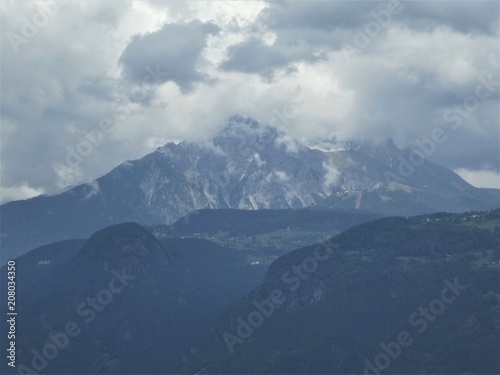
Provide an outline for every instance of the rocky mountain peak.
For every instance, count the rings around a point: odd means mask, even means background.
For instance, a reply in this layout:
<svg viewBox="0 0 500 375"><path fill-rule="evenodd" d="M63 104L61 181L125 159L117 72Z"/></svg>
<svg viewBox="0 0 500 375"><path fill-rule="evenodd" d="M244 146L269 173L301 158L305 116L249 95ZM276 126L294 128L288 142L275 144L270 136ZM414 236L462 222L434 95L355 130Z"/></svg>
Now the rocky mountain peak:
<svg viewBox="0 0 500 375"><path fill-rule="evenodd" d="M233 116L210 143L200 144L189 142L169 143L139 160L124 163L93 183L94 193L90 194L86 185L78 186L54 197L38 197L26 202L12 202L1 207L3 231L9 236L2 240L2 250L8 256L51 241L65 239L70 237L55 237L45 231L48 221L65 228L67 236L86 236L103 226L126 221L135 221L147 225L171 223L196 209L278 209L314 207L362 210L391 215L406 215L440 211L461 211L497 207L499 190L477 189L467 183L452 171L428 161L412 166L407 150L400 151L390 139L382 144L367 142L357 144L353 143L346 149L331 151L310 148L294 139L280 130L247 117ZM122 253L128 249L137 256L143 254L140 244L125 246L127 239L122 233L123 244L104 241L99 251ZM37 234L27 241L27 231ZM30 217L29 225L24 221Z"/></svg>
<svg viewBox="0 0 500 375"><path fill-rule="evenodd" d="M225 127L213 138L214 145L221 148L224 152L248 152L269 149L274 149L276 140L284 134L275 128L247 117L237 116L232 116Z"/></svg>

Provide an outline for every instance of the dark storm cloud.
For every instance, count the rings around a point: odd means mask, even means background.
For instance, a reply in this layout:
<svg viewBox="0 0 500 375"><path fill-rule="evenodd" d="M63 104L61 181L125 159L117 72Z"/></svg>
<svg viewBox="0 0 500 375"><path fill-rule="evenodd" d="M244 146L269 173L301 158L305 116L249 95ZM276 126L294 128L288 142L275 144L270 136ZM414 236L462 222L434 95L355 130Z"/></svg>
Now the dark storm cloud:
<svg viewBox="0 0 500 375"><path fill-rule="evenodd" d="M272 29L279 30L299 29L330 30L338 28L350 29L359 26L369 18L368 12L378 5L373 2L349 1L319 1L315 2L307 1L268 1L268 7L261 12L260 17L260 21Z"/></svg>
<svg viewBox="0 0 500 375"><path fill-rule="evenodd" d="M440 1L426 2L412 1L410 2L404 2L405 10L401 17L407 25L421 31L431 30L440 27L447 26L461 33L471 33L476 34L495 35L498 27L498 20L500 5L499 1Z"/></svg>
<svg viewBox="0 0 500 375"><path fill-rule="evenodd" d="M344 1L336 1L332 2L324 1L313 2L309 1L272 1L260 14L257 22L276 35L272 44L266 44L259 38L253 38L229 47L227 60L221 65L221 69L251 73L258 73L266 77L272 74L274 70L286 67L293 67L294 62L313 62L324 59L326 53L342 48L355 29L363 25L374 17L369 13L385 7L384 5L357 1L348 2ZM397 1L394 6L398 7Z"/></svg>
<svg viewBox="0 0 500 375"><path fill-rule="evenodd" d="M251 39L230 47L228 51L228 58L221 66L222 69L230 71L239 71L249 73L259 73L265 76L272 75L273 70L288 66L290 61L302 60L307 61L314 61L319 59L319 57L312 55L310 46L303 43L296 43L292 45L282 46L275 42L273 46L267 45L257 38Z"/></svg>
<svg viewBox="0 0 500 375"><path fill-rule="evenodd" d="M389 0L385 2L363 1L269 1L267 6L259 15L258 22L268 30L275 33L276 39L272 45L266 45L256 37L229 47L228 58L221 67L227 70L256 73L268 76L272 71L299 61L315 61L319 55L340 49L352 43L356 33L371 22L376 21L384 28L389 25L394 26L399 25L420 32L429 32L439 28L448 27L459 33L483 35L495 35L498 31L498 18L500 3L493 1L435 1L429 2Z"/></svg>
<svg viewBox="0 0 500 375"><path fill-rule="evenodd" d="M274 69L288 63L289 59L275 49L265 45L260 39L252 38L252 39L230 47L228 51L228 59L223 63L221 67L226 70L234 70L253 73Z"/></svg>
<svg viewBox="0 0 500 375"><path fill-rule="evenodd" d="M194 83L206 80L208 78L199 67L198 64L202 63L201 54L207 43L208 36L219 33L219 27L212 23L203 23L199 21L193 21L188 23L165 24L160 30L142 35L133 37L130 43L123 52L120 59L123 69L123 74L126 79L138 85L149 84L161 84L168 81L174 81L184 93L192 89Z"/></svg>
<svg viewBox="0 0 500 375"><path fill-rule="evenodd" d="M492 27L498 23L499 2L495 1L394 1L377 2L373 1L273 1L268 2L269 6L261 12L260 21L264 23L269 27L277 30L284 29L324 29L331 30L337 28L351 29L356 28L373 18L373 12L379 12L391 3L395 4L400 3L404 10L398 19L408 27L414 28L420 31L433 29L437 27L448 26L462 33L481 33L492 35L496 32Z"/></svg>

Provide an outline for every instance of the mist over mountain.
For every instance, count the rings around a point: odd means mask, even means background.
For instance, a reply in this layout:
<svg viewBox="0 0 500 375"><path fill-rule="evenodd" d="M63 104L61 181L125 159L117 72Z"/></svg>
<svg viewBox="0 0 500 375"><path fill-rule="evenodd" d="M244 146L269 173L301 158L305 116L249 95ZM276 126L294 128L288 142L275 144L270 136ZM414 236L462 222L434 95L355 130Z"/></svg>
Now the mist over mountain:
<svg viewBox="0 0 500 375"><path fill-rule="evenodd" d="M167 144L139 160L126 161L90 184L82 184L56 196L41 196L23 201L11 202L0 206L2 218L2 259L20 255L37 246L70 238L85 237L105 226L130 220L146 225L171 223L193 210L206 208L273 209L315 207L337 209L360 209L384 215L408 215L441 211L455 212L473 209L484 209L498 206L499 191L495 189L480 189L472 186L450 170L423 159L416 166L410 149L399 150L390 140L378 145L365 142L348 150L326 151L307 147L275 128L244 117L232 116L223 130L210 141L202 144L185 142Z"/></svg>

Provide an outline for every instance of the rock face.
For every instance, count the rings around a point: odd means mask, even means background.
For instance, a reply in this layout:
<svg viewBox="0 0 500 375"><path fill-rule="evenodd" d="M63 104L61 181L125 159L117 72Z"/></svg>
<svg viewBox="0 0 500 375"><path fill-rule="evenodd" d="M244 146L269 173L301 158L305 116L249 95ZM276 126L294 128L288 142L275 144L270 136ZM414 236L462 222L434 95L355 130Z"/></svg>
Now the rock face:
<svg viewBox="0 0 500 375"><path fill-rule="evenodd" d="M347 209L361 209L388 215L407 215L440 211L460 211L489 208L498 203L498 190L474 188L450 170L427 161L415 167L410 162L410 150L398 150L390 140L381 145L358 144L347 150L327 152L305 146L276 129L247 118L232 116L227 125L213 140L205 144L182 142L178 144L170 143L139 160L125 162L92 183L77 186L59 195L12 202L1 206L3 263L10 257L19 255L36 246L65 239L88 236L98 229L118 222L133 221L146 225L164 223L168 224L196 209L209 208L237 208L242 209L324 207Z"/></svg>

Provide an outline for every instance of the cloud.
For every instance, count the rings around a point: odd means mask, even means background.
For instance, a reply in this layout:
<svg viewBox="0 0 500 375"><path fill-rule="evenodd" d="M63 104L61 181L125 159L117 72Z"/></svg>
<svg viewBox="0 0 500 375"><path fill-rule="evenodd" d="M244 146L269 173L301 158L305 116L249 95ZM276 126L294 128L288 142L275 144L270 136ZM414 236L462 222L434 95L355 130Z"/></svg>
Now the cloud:
<svg viewBox="0 0 500 375"><path fill-rule="evenodd" d="M379 13L390 6L402 8L402 12L396 16L394 20L414 30L421 32L426 32L447 26L458 32L466 34L472 33L493 35L497 32L498 22L499 3L491 1L474 2L470 1L403 1L391 0L383 2L363 1L295 1L273 0L268 2L268 7L261 12L260 20L270 28L278 30L303 29L325 30L344 29L356 29L374 18L373 13Z"/></svg>
<svg viewBox="0 0 500 375"><path fill-rule="evenodd" d="M7 202L15 200L22 200L30 198L44 193L43 189L34 189L26 184L21 184L23 185L18 185L6 188L6 187L1 188L0 198L0 202Z"/></svg>
<svg viewBox="0 0 500 375"><path fill-rule="evenodd" d="M377 5L373 2L365 1L337 1L333 2L319 1L267 1L268 6L260 13L260 21L270 28L277 30L303 29L326 30L332 30L336 28L350 29L360 25L365 22L367 13Z"/></svg>
<svg viewBox="0 0 500 375"><path fill-rule="evenodd" d="M222 69L253 73L264 71L271 71L288 63L289 59L284 56L278 51L271 46L267 46L260 40L256 38L253 38L247 41L231 46L228 51L228 59L221 65Z"/></svg>
<svg viewBox="0 0 500 375"><path fill-rule="evenodd" d="M207 80L209 77L198 67L203 64L202 51L207 45L207 39L209 35L215 35L220 31L219 27L212 23L203 23L199 21L193 21L188 23L167 23L160 30L142 35L134 36L123 52L119 61L123 68L123 74L126 79L138 85L150 84L159 85L168 81L174 81L184 93L192 90L194 83Z"/></svg>
<svg viewBox="0 0 500 375"><path fill-rule="evenodd" d="M412 28L419 31L428 31L447 26L458 32L465 34L483 34L491 36L495 36L498 31L498 15L500 7L499 3L494 1L474 2L456 0L458 1L434 2L404 2L405 10L401 21L405 22Z"/></svg>
<svg viewBox="0 0 500 375"><path fill-rule="evenodd" d="M65 147L74 144L82 132L97 126L100 120L112 112L106 99L114 95L115 84L111 76L116 62L109 59L115 48L113 39L102 40L102 36L117 27L117 21L127 13L129 5L114 1L103 3L89 2L70 2L60 6L58 11L24 44L20 45L17 54L9 40L9 32L23 36L25 26L41 13L38 2L21 2L14 7L6 9L1 13L2 33L1 53L2 57L1 72L2 80L0 89L2 98L1 110L2 124L1 134L2 188L13 188L26 183L32 191L56 191L56 175L50 163L64 159Z"/></svg>
<svg viewBox="0 0 500 375"><path fill-rule="evenodd" d="M97 181L95 180L86 185L86 190L85 195L83 199L86 200L100 193L100 187Z"/></svg>
<svg viewBox="0 0 500 375"><path fill-rule="evenodd" d="M268 78L273 78L275 69L285 68L286 73L294 73L296 70L293 63L300 61L307 61L312 62L320 60L320 56L315 55L310 46L305 43L297 42L293 44L284 44L279 40L270 45L266 44L263 40L257 38L253 38L232 46L228 50L228 59L221 64L222 69L230 71L236 71L250 73L257 73Z"/></svg>
<svg viewBox="0 0 500 375"><path fill-rule="evenodd" d="M286 144L293 146L292 138L311 143L320 141L383 140L390 137L400 146L412 146L416 140L428 138L436 127L443 128L448 137L429 158L450 168L497 173L499 169L499 88L495 85L489 96L460 118L460 127L454 130L444 114L470 103L481 77L491 77L492 83L498 83L498 2L430 1L401 1L402 9L361 48L355 42L390 2L356 1L194 1L156 0L133 2L84 0L68 2L15 53L8 38L9 32L21 34L25 18L31 20L42 2L3 2L1 15L1 162L1 189L10 193L23 186L21 197L40 192L55 193L65 186L94 180L125 160L136 159L172 140L205 141L218 133L232 115L237 114L275 125L288 136ZM89 136L99 129L104 120L111 125L90 152L77 163L66 163ZM14 199L16 195L8 193L2 199Z"/></svg>
<svg viewBox="0 0 500 375"><path fill-rule="evenodd" d="M480 170L469 170L460 168L454 171L471 184L478 187L493 188L500 189L500 174L497 172L488 171Z"/></svg>
<svg viewBox="0 0 500 375"><path fill-rule="evenodd" d="M325 193L326 194L331 194L332 190L332 189L338 182L340 175L340 173L332 161L327 162L323 163L323 167L325 170L325 177L323 185Z"/></svg>
<svg viewBox="0 0 500 375"><path fill-rule="evenodd" d="M400 27L421 33L429 33L445 28L465 35L494 36L498 34L499 2L471 2L457 1L435 2L424 1L420 2L390 0L385 2L359 1L267 1L267 7L260 12L257 22L263 28L260 37L265 35L274 37L274 42L270 44L258 37L242 41L229 48L227 61L222 65L222 69L263 74L264 78L272 75L273 71L301 61L313 62L325 57L327 53L334 52L354 43L359 32L370 30L370 23L376 35L375 39L384 37L385 33L389 28Z"/></svg>

